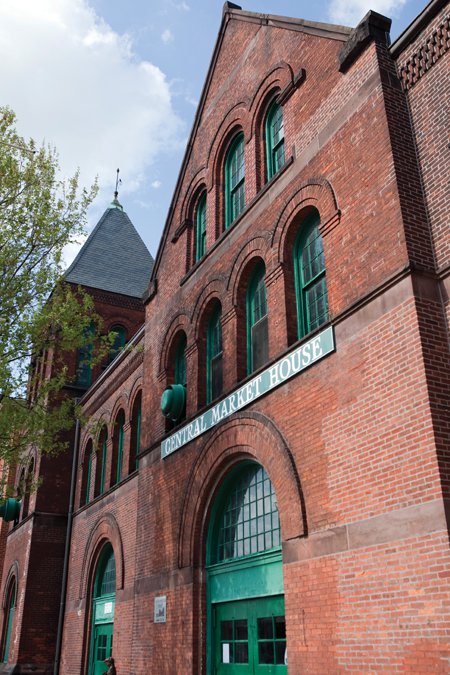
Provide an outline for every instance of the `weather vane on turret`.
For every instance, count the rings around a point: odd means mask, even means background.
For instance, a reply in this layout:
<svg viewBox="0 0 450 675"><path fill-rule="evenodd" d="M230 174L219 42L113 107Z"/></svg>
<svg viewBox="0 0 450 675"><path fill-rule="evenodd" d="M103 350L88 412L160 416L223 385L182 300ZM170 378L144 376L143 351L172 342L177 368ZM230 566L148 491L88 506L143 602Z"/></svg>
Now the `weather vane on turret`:
<svg viewBox="0 0 450 675"><path fill-rule="evenodd" d="M123 181L119 178L119 174L120 170L119 167L116 172L116 181L114 194L114 198L110 206L112 208L118 208L122 210L123 210L123 206L119 203L118 198L118 193L119 185L121 185Z"/></svg>

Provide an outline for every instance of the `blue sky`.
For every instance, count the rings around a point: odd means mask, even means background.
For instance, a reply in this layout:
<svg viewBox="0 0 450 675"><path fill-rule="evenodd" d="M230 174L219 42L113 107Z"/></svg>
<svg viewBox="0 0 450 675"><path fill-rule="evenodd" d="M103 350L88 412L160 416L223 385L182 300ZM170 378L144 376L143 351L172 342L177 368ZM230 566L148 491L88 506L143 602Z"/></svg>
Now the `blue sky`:
<svg viewBox="0 0 450 675"><path fill-rule="evenodd" d="M10 105L17 113L19 130L24 136L46 141L58 149L63 172L69 176L79 166L83 183L89 185L97 174L101 190L89 215L89 226L93 227L112 197L117 167L121 170L120 200L151 252L155 255L221 20L223 3L211 0L47 0L3 0L0 4L0 58L7 67L0 72L1 105ZM370 8L393 18L391 38L395 39L427 4L424 0L317 0L313 3L302 0L249 0L241 5L244 10L305 18L309 20L355 25ZM67 254L68 263L76 251L74 245Z"/></svg>

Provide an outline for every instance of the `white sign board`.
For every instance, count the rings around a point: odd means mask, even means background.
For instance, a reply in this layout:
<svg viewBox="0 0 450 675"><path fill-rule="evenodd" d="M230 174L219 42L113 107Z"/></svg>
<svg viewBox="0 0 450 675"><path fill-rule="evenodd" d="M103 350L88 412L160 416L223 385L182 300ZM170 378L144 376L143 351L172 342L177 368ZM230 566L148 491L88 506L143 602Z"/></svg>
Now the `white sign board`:
<svg viewBox="0 0 450 675"><path fill-rule="evenodd" d="M166 623L166 596L159 596L154 598L154 623Z"/></svg>

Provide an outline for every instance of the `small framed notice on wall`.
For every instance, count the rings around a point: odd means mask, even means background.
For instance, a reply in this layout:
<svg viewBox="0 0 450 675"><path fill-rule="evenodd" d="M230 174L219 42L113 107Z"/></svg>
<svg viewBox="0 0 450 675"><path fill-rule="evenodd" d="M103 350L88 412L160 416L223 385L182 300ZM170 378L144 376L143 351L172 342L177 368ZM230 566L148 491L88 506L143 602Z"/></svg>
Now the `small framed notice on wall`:
<svg viewBox="0 0 450 675"><path fill-rule="evenodd" d="M159 596L154 598L154 623L166 623L166 596Z"/></svg>

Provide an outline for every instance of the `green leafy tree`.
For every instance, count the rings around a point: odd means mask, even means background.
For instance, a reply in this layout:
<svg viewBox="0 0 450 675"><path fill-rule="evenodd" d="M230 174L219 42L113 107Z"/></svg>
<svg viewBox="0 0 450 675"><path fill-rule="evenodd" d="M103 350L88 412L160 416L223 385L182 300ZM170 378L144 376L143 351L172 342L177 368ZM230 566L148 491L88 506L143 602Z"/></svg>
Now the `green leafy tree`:
<svg viewBox="0 0 450 675"><path fill-rule="evenodd" d="M92 327L99 336L102 322L95 314L92 300L89 295L64 283L62 251L66 245L77 241L84 232L87 208L96 194L96 184L88 190L78 188L78 174L66 181L60 180L57 154L53 149L24 140L16 131L14 114L9 108L0 108L0 460L9 465L17 461L31 446L37 446L41 452L55 452L63 446L64 431L73 424L74 401L64 393L68 378L65 360L68 351L84 347L92 340Z"/></svg>

